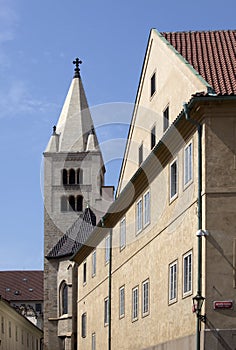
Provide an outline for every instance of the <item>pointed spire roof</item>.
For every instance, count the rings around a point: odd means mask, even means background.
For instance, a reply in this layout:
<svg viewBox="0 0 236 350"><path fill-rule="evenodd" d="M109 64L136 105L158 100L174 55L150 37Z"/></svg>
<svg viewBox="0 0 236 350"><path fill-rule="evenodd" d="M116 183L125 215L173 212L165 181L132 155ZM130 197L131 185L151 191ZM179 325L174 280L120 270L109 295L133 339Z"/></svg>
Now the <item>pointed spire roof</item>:
<svg viewBox="0 0 236 350"><path fill-rule="evenodd" d="M94 130L93 122L88 105L80 74L80 70L79 66L82 62L77 58L73 63L75 64L74 75L59 118L56 128L49 141L46 152L85 152L87 147L88 136L91 130ZM95 146L98 150L98 143L96 135L94 133L95 139L94 137Z"/></svg>

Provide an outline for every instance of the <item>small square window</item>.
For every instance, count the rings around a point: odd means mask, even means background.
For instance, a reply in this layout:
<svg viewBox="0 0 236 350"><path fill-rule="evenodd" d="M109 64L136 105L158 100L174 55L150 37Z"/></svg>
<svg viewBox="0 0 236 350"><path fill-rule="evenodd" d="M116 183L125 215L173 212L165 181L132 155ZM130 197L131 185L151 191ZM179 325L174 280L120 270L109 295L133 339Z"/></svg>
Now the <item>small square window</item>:
<svg viewBox="0 0 236 350"><path fill-rule="evenodd" d="M151 78L150 85L150 96L152 97L156 91L156 73L154 73Z"/></svg>
<svg viewBox="0 0 236 350"><path fill-rule="evenodd" d="M163 113L163 132L165 132L169 126L169 106L167 106Z"/></svg>
<svg viewBox="0 0 236 350"><path fill-rule="evenodd" d="M178 173L177 160L174 160L170 165L170 198L171 200L175 198L177 195L177 189L178 177Z"/></svg>

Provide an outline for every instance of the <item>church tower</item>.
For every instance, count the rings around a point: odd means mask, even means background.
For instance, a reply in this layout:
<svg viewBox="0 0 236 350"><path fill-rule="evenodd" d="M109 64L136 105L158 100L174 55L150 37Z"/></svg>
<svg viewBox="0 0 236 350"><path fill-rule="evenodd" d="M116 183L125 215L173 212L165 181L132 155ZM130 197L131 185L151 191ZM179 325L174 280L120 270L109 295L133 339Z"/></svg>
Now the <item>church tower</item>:
<svg viewBox="0 0 236 350"><path fill-rule="evenodd" d="M104 183L105 168L83 86L79 67L82 62L78 58L73 62L75 66L74 75L57 124L53 127L53 131L44 154L44 253L45 257L44 270L44 350L76 350L76 336L77 326L76 322L77 298L77 265L69 260L81 243L81 238L89 234L96 223L107 209L113 199L113 187L105 188ZM106 200L102 199L105 192Z"/></svg>

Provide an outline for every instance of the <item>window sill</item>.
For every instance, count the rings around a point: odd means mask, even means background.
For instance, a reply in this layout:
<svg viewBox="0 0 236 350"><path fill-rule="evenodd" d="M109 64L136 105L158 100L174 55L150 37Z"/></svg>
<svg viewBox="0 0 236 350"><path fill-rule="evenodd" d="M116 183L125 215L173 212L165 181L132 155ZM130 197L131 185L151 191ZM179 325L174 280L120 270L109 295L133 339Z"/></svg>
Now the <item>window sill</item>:
<svg viewBox="0 0 236 350"><path fill-rule="evenodd" d="M177 298L173 298L175 299L172 299L168 301L168 305L170 306L176 303L177 303Z"/></svg>

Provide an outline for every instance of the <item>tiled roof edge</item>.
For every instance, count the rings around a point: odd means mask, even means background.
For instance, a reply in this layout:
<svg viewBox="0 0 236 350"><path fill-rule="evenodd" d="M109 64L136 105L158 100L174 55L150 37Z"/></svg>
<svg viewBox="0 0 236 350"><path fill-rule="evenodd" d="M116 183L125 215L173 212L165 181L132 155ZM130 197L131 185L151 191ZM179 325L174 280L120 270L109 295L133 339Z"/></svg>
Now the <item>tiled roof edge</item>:
<svg viewBox="0 0 236 350"><path fill-rule="evenodd" d="M199 80L206 86L207 90L213 90L212 86L201 76L187 60L174 48L171 44L157 29L153 29L162 41L178 56L181 61L185 63L185 64Z"/></svg>

